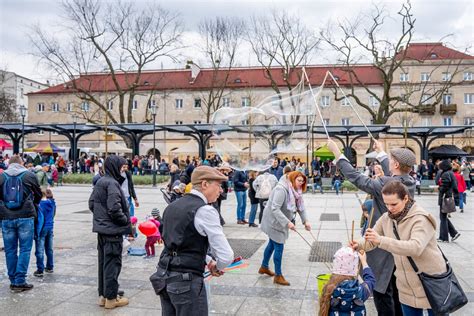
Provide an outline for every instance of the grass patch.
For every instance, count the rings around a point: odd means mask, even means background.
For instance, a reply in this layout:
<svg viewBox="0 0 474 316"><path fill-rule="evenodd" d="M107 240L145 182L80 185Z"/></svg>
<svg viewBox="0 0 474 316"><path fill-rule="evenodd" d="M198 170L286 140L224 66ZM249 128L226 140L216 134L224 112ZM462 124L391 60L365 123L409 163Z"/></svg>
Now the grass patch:
<svg viewBox="0 0 474 316"><path fill-rule="evenodd" d="M93 174L68 174L63 176L63 183L68 184L92 184ZM153 181L152 175L137 176L133 175L132 177L135 185L152 185ZM156 183L163 183L169 181L169 176L156 175Z"/></svg>

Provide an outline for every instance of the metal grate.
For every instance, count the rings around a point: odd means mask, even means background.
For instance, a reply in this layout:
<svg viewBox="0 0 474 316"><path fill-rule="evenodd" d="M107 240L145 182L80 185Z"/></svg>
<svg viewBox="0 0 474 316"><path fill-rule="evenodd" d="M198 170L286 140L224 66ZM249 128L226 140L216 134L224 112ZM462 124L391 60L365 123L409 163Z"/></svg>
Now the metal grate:
<svg viewBox="0 0 474 316"><path fill-rule="evenodd" d="M338 213L324 213L320 215L320 221L338 221L340 220L339 215Z"/></svg>
<svg viewBox="0 0 474 316"><path fill-rule="evenodd" d="M83 210L74 212L72 213L83 214L91 214L93 213L89 210Z"/></svg>
<svg viewBox="0 0 474 316"><path fill-rule="evenodd" d="M308 261L313 262L332 262L333 258L334 255L337 250L343 246L340 242L314 242L311 248L311 250Z"/></svg>
<svg viewBox="0 0 474 316"><path fill-rule="evenodd" d="M256 239L228 239L230 245L234 252L234 257L236 257L240 256L244 259L249 259L262 245L265 241L266 240Z"/></svg>

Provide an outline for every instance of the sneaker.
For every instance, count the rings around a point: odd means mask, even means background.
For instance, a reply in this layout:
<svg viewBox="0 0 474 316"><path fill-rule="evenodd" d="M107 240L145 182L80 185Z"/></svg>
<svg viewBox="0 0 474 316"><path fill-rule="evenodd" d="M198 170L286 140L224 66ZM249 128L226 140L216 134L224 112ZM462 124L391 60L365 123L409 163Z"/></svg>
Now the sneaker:
<svg viewBox="0 0 474 316"><path fill-rule="evenodd" d="M45 269L44 272L48 273L52 273L55 271L52 269Z"/></svg>
<svg viewBox="0 0 474 316"><path fill-rule="evenodd" d="M142 258L144 259L150 259L151 257L147 255Z"/></svg>
<svg viewBox="0 0 474 316"><path fill-rule="evenodd" d="M447 240L437 239L437 242L445 243L449 243L449 240Z"/></svg>
<svg viewBox="0 0 474 316"><path fill-rule="evenodd" d="M462 209L460 209L460 213L464 213L464 210Z"/></svg>
<svg viewBox="0 0 474 316"><path fill-rule="evenodd" d="M458 233L453 237L452 237L451 241L455 241L456 240L460 237L460 233Z"/></svg>
<svg viewBox="0 0 474 316"><path fill-rule="evenodd" d="M106 299L105 306L103 306L107 309L113 309L113 308L125 306L129 304L129 300L127 298L123 297L118 297L115 299L110 299L112 300Z"/></svg>
<svg viewBox="0 0 474 316"><path fill-rule="evenodd" d="M42 271L37 270L32 274L36 277L43 277L44 275Z"/></svg>
<svg viewBox="0 0 474 316"><path fill-rule="evenodd" d="M258 225L254 223L252 223L248 225L250 226L248 227L258 227Z"/></svg>
<svg viewBox="0 0 474 316"><path fill-rule="evenodd" d="M25 284L17 285L11 285L10 288L12 291L17 293L27 291L33 289L34 286L32 284L24 283Z"/></svg>

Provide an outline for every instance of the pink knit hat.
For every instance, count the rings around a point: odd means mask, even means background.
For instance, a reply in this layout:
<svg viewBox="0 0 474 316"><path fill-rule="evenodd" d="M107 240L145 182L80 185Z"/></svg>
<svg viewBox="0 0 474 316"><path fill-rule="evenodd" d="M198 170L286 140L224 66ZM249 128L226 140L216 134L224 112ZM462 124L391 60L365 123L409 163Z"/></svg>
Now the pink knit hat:
<svg viewBox="0 0 474 316"><path fill-rule="evenodd" d="M357 276L359 259L358 254L352 248L348 247L342 247L335 253L334 258L332 272L333 274L353 276Z"/></svg>

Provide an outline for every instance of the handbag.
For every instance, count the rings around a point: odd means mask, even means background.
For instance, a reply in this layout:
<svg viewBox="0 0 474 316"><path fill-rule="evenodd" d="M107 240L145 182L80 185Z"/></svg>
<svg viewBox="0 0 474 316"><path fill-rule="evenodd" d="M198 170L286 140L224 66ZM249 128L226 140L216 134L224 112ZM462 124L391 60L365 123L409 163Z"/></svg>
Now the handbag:
<svg viewBox="0 0 474 316"><path fill-rule="evenodd" d="M427 274L423 272L419 272L419 270L413 259L409 256L407 257L412 267L417 274L423 286L426 296L435 315L443 315L454 312L468 303L468 300L455 275L449 262L440 247L438 247L446 263L447 271L441 274L433 275ZM397 239L400 240L396 227L392 221L394 233Z"/></svg>
<svg viewBox="0 0 474 316"><path fill-rule="evenodd" d="M451 213L456 212L456 208L455 201L453 196L449 196L451 197L444 197L442 201L441 212L444 213Z"/></svg>

